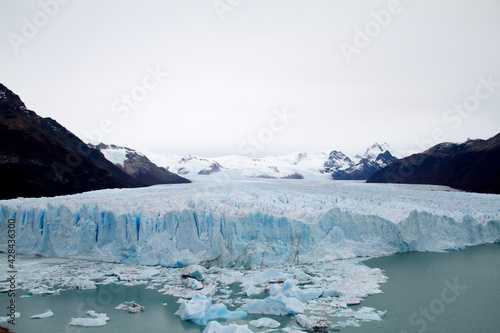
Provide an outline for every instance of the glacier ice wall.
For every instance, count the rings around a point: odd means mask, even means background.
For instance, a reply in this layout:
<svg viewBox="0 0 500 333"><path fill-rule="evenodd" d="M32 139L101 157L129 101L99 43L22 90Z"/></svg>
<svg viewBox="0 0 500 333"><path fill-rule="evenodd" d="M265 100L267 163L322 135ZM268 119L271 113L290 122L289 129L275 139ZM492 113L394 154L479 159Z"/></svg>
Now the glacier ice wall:
<svg viewBox="0 0 500 333"><path fill-rule="evenodd" d="M480 222L467 216L460 223L449 217L433 215L427 212L412 211L407 218L397 224L375 215L364 215L342 211L338 208L331 209L321 217L317 223L308 224L296 220L259 213L252 213L245 216L228 216L197 210L171 211L156 215L112 212L95 205L85 205L74 211L64 206L49 206L45 207L0 206L0 229L2 250L6 251L7 219L15 219L17 224L17 235L16 244L18 253L56 257L70 257L117 262L174 267L197 263L221 266L270 266L276 264L308 263L320 260L378 255L417 250L439 250L457 246L498 242L500 238L500 220Z"/></svg>

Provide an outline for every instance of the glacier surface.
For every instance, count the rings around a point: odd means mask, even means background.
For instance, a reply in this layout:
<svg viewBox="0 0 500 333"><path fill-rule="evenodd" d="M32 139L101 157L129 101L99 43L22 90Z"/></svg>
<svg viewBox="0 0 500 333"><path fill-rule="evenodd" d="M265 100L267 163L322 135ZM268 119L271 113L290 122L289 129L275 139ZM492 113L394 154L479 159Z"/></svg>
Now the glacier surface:
<svg viewBox="0 0 500 333"><path fill-rule="evenodd" d="M327 260L381 255L410 251L433 251L462 246L498 242L500 238L500 196L452 191L446 187L385 184L370 184L348 181L329 181L326 176L310 180L235 179L221 171L216 177L194 179L192 184L161 185L146 188L104 190L51 198L22 198L0 201L0 250L7 252L7 220L16 220L16 251L21 254L85 259L132 264L183 267L192 264L225 267L265 267L282 264L303 264Z"/></svg>

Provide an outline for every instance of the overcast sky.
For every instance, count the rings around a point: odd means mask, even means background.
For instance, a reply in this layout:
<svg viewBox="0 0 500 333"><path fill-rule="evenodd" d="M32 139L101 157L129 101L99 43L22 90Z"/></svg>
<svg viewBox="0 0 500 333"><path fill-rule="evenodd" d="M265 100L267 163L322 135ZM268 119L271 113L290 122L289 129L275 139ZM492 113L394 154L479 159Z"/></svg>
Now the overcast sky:
<svg viewBox="0 0 500 333"><path fill-rule="evenodd" d="M196 154L209 157L228 154L275 155L299 151L341 150L351 155L360 152L376 141L385 142L399 149L420 150L440 141L463 141L469 138L488 138L500 131L500 0L409 1L245 0L134 0L76 0L4 1L0 3L0 81L20 96L28 107L44 117L52 117L86 142L92 141L89 136L105 142L158 153Z"/></svg>

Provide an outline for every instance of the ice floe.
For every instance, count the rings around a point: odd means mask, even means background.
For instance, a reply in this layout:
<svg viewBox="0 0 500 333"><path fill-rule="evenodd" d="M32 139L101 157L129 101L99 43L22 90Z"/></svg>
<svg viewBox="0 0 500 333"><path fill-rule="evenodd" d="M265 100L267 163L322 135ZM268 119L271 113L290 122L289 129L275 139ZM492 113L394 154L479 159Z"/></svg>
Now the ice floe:
<svg viewBox="0 0 500 333"><path fill-rule="evenodd" d="M225 305L221 304L212 304L212 299L209 297L197 295L192 298L192 299L181 304L180 308L175 314L181 317L181 319L191 321L200 325L205 325L210 321L214 319L242 319L247 317L247 313L242 311L229 311Z"/></svg>
<svg viewBox="0 0 500 333"><path fill-rule="evenodd" d="M109 320L109 317L104 313L96 313L95 311L91 310L86 312L86 313L93 318L90 318L86 317L72 318L69 325L76 326L94 327L105 326Z"/></svg>
<svg viewBox="0 0 500 333"><path fill-rule="evenodd" d="M34 319L40 319L49 318L55 315L54 314L50 309L48 309L43 313L34 315L29 318Z"/></svg>
<svg viewBox="0 0 500 333"><path fill-rule="evenodd" d="M303 327L307 329L315 330L320 329L325 329L329 328L332 324L327 318L317 316L313 316L307 317L309 316L301 315L300 314L295 316L295 318L298 324Z"/></svg>
<svg viewBox="0 0 500 333"><path fill-rule="evenodd" d="M145 307L140 305L133 301L129 301L129 302L122 303L115 307L114 309L117 310L121 310L126 311L130 313L137 313L140 311L144 311L145 309Z"/></svg>
<svg viewBox="0 0 500 333"><path fill-rule="evenodd" d="M257 320L255 320L249 321L249 324L257 328L276 328L280 327L281 324L277 321L273 319L264 317Z"/></svg>
<svg viewBox="0 0 500 333"><path fill-rule="evenodd" d="M203 332L204 333L252 333L254 332L250 330L247 325L239 325L235 324L223 325L215 321L212 321L208 323Z"/></svg>

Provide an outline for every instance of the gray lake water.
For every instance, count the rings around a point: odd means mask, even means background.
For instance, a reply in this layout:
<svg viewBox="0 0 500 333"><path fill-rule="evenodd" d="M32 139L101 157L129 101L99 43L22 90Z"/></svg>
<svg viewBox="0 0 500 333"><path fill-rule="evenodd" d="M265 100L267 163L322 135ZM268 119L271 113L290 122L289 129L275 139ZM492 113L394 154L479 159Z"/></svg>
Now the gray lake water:
<svg viewBox="0 0 500 333"><path fill-rule="evenodd" d="M339 328L343 332L500 332L500 244L470 247L463 251L453 251L446 253L407 253L372 259L365 262L369 267L378 267L384 270L389 281L380 287L384 293L370 296L354 309L364 306L370 306L380 310L388 310L381 322L368 322L359 327ZM85 291L67 291L58 296L21 298L17 298L17 309L21 314L21 318L17 318L15 327L8 325L14 332L62 332L83 333L132 332L189 332L198 333L203 331L203 327L179 319L174 313L179 307L174 297L162 295L155 290L145 289L145 286L128 287L112 285L100 286L95 290ZM74 327L68 325L72 317L86 317L85 312L90 309L106 313L112 318L106 326L96 328ZM144 306L146 311L135 314L114 310L115 306L123 302L133 300ZM28 318L32 315L44 312L48 308L56 314L51 318L34 320ZM281 322L283 327L297 325L293 317L277 317L269 316ZM263 317L257 314L236 323L246 323L250 320ZM254 332L264 331L251 327ZM7 296L1 293L2 298Z"/></svg>

